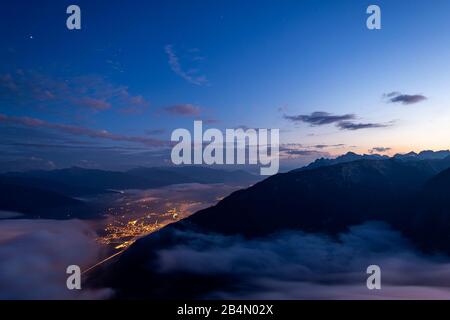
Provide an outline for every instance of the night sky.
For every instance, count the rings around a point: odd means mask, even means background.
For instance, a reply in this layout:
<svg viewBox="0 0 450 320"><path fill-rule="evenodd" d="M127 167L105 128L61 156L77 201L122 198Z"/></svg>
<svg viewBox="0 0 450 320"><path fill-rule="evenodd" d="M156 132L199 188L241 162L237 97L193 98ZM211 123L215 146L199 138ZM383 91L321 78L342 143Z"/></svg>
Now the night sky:
<svg viewBox="0 0 450 320"><path fill-rule="evenodd" d="M450 133L450 2L446 0L345 1L257 1L253 0L199 1L29 1L2 1L0 12L0 171L59 168L73 166L119 170L140 165L170 165L170 133L177 128L192 129L194 120L202 120L208 128L280 128L284 166L299 166L321 156L333 156L350 151L361 153L377 152L390 155L400 152L447 149ZM74 3L81 7L82 30L66 29L66 7ZM378 4L382 11L382 30L368 30L366 8L371 4Z"/></svg>

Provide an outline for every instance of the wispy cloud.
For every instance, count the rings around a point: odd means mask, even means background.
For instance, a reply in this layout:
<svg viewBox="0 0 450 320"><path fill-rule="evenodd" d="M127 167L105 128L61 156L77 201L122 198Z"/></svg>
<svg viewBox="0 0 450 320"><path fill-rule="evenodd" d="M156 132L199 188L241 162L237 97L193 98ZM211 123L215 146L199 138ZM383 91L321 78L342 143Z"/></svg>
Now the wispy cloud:
<svg viewBox="0 0 450 320"><path fill-rule="evenodd" d="M320 144L318 145L314 145L313 147L317 149L334 148L340 148L346 146L345 144L338 144L328 145L324 144Z"/></svg>
<svg viewBox="0 0 450 320"><path fill-rule="evenodd" d="M313 126L317 126L330 124L342 121L355 119L355 115L353 114L335 115L325 112L318 111L320 112L314 112L309 115L296 115L294 116L284 115L284 118L293 122L302 122L307 123Z"/></svg>
<svg viewBox="0 0 450 320"><path fill-rule="evenodd" d="M286 144L282 144L280 147L280 155L282 159L308 158L312 158L327 157L331 155L323 150L326 146L319 145L319 147L315 146L305 146L301 144L295 143L290 143Z"/></svg>
<svg viewBox="0 0 450 320"><path fill-rule="evenodd" d="M427 100L427 97L423 95L419 94L411 95L407 94L403 94L399 92L393 92L385 94L384 93L384 97L387 98L389 102L394 103L400 103L404 105L408 105L418 103Z"/></svg>
<svg viewBox="0 0 450 320"><path fill-rule="evenodd" d="M144 132L148 135L160 135L165 133L166 131L167 130L162 128L160 129L153 129L147 130Z"/></svg>
<svg viewBox="0 0 450 320"><path fill-rule="evenodd" d="M106 101L101 99L97 99L89 97L82 97L84 98L77 99L75 100L77 104L84 106L93 110L100 111L106 110L111 108L111 104Z"/></svg>
<svg viewBox="0 0 450 320"><path fill-rule="evenodd" d="M195 85L201 86L208 85L208 81L205 75L199 73L198 69L190 69L186 71L182 68L179 56L176 53L172 45L165 45L165 51L168 57L168 62L173 72L188 82ZM200 56L196 55L196 56L191 58L192 62L198 61L203 59L199 59Z"/></svg>
<svg viewBox="0 0 450 320"><path fill-rule="evenodd" d="M118 72L123 73L124 71L124 69L122 65L119 61L111 59L107 59L106 62L112 69Z"/></svg>
<svg viewBox="0 0 450 320"><path fill-rule="evenodd" d="M96 112L104 111L115 108L119 111L140 110L146 109L150 104L143 96L131 94L127 86L113 84L102 77L93 75L85 76L77 76L68 78L62 77L55 77L31 71L19 70L13 73L0 75L0 99L20 105L35 106L49 108L68 109L80 108Z"/></svg>
<svg viewBox="0 0 450 320"><path fill-rule="evenodd" d="M325 112L318 111L320 112L314 112L308 115L300 115L292 116L284 115L284 118L288 120L296 123L301 122L309 124L312 126L320 126L324 125L335 124L339 129L344 130L357 130L373 128L382 128L387 127L392 125L392 123L387 124L379 123L356 123L349 120L356 120L356 114L350 114L336 115Z"/></svg>
<svg viewBox="0 0 450 320"><path fill-rule="evenodd" d="M84 127L64 124L52 123L39 119L27 117L17 117L0 114L0 123L14 124L28 127L49 129L76 136L86 136L86 137L103 139L115 141L138 143L148 146L155 147L167 146L168 142L147 137L135 136L131 136L111 133L105 130L97 130Z"/></svg>
<svg viewBox="0 0 450 320"><path fill-rule="evenodd" d="M342 130L350 130L352 131L364 129L379 128L383 128L391 126L391 124L377 123L355 123L348 121L344 121L337 123L337 127Z"/></svg>
<svg viewBox="0 0 450 320"><path fill-rule="evenodd" d="M213 124L217 124L221 122L219 119L211 118L207 118L209 119L204 119L202 120L204 124L208 124L212 125Z"/></svg>
<svg viewBox="0 0 450 320"><path fill-rule="evenodd" d="M196 116L200 115L201 111L200 107L190 104L180 104L176 105L170 106L164 108L164 112L165 111L170 114L175 115L193 117L191 116Z"/></svg>
<svg viewBox="0 0 450 320"><path fill-rule="evenodd" d="M301 150L288 150L284 152L289 155L304 156L321 156L328 155L328 153L325 153L320 151L314 150L303 149Z"/></svg>
<svg viewBox="0 0 450 320"><path fill-rule="evenodd" d="M384 153L392 150L391 148L387 147L375 147L371 149L370 148L369 153L373 154L374 153Z"/></svg>

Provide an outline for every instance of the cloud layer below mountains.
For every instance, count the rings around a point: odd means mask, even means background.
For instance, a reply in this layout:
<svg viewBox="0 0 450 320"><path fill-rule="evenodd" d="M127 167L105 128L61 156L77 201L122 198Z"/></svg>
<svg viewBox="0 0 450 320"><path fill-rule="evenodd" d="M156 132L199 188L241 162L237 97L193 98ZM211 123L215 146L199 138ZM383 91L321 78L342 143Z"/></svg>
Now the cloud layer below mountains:
<svg viewBox="0 0 450 320"><path fill-rule="evenodd" d="M284 233L261 239L248 240L238 237L204 234L176 230L179 245L158 251L157 272L163 276L181 272L198 276L217 276L232 280L232 286L214 288L205 294L204 298L229 299L450 299L450 258L442 256L429 256L418 252L397 232L382 223L370 222L356 226L334 238L297 232ZM98 260L102 251L94 240L95 236L89 226L80 221L22 220L5 220L0 222L0 299L104 299L113 296L110 289L70 291L66 288L66 266L76 264L84 268ZM374 264L380 266L382 289L369 291L366 286L366 267Z"/></svg>
<svg viewBox="0 0 450 320"><path fill-rule="evenodd" d="M427 256L418 252L397 232L382 223L370 222L351 229L335 238L298 232L281 234L268 238L256 240L246 240L236 237L181 232L182 244L158 252L158 272L167 275L174 272L185 272L197 275L216 276L234 279L232 288L218 288L207 293L205 298L248 299L432 299L450 299L450 259L442 256ZM366 286L367 276L366 272L368 265L380 265L382 274L381 280L382 290L368 290Z"/></svg>
<svg viewBox="0 0 450 320"><path fill-rule="evenodd" d="M98 261L102 250L95 241L95 236L89 226L78 220L65 221L45 220L5 220L0 222L0 299L101 299L108 298L112 293L109 289L95 290L84 289L71 291L67 289L66 284L67 275L66 268L70 265L79 265L83 269Z"/></svg>

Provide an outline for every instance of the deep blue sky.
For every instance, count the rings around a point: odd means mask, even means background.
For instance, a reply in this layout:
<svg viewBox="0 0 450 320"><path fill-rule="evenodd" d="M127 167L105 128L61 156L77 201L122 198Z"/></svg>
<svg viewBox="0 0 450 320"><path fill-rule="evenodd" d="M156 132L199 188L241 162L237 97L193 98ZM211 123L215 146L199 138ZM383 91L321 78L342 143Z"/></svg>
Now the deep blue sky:
<svg viewBox="0 0 450 320"><path fill-rule="evenodd" d="M450 87L450 2L446 0L344 1L228 1L37 1L3 1L0 12L0 115L0 136L2 145L4 169L14 162L34 163L43 167L75 165L114 167L160 163L167 155L156 155L159 140L168 140L173 129L180 127L192 128L193 119L202 119L221 129L242 126L282 129L282 143L295 144L297 165L322 155L334 155L348 151L366 152L375 147L384 148L387 154L412 150L448 148L450 112L448 107ZM312 113L319 111L338 116L352 115L349 119L353 125L367 125L357 130L348 130L334 122L319 126L311 120ZM382 30L372 32L366 28L366 8L371 4L380 5L382 12ZM69 31L65 26L68 4L78 4L82 11L82 31ZM394 103L383 95L392 92L405 99Z"/></svg>

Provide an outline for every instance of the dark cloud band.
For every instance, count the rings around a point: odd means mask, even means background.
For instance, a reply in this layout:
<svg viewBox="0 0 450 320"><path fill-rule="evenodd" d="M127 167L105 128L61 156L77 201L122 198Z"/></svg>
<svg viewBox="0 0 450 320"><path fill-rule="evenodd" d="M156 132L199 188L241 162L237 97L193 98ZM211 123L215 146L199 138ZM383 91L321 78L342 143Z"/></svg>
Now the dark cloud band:
<svg viewBox="0 0 450 320"><path fill-rule="evenodd" d="M399 92L392 92L384 95L388 100L389 102L394 103L400 103L406 105L414 104L427 100L427 99L428 98L423 95L419 94L411 95L407 94L403 94Z"/></svg>
<svg viewBox="0 0 450 320"><path fill-rule="evenodd" d="M307 123L313 126L317 126L330 124L342 121L351 120L355 118L355 114L335 115L325 112L314 112L309 115L303 115L291 116L285 115L284 118L293 122L302 122Z"/></svg>

